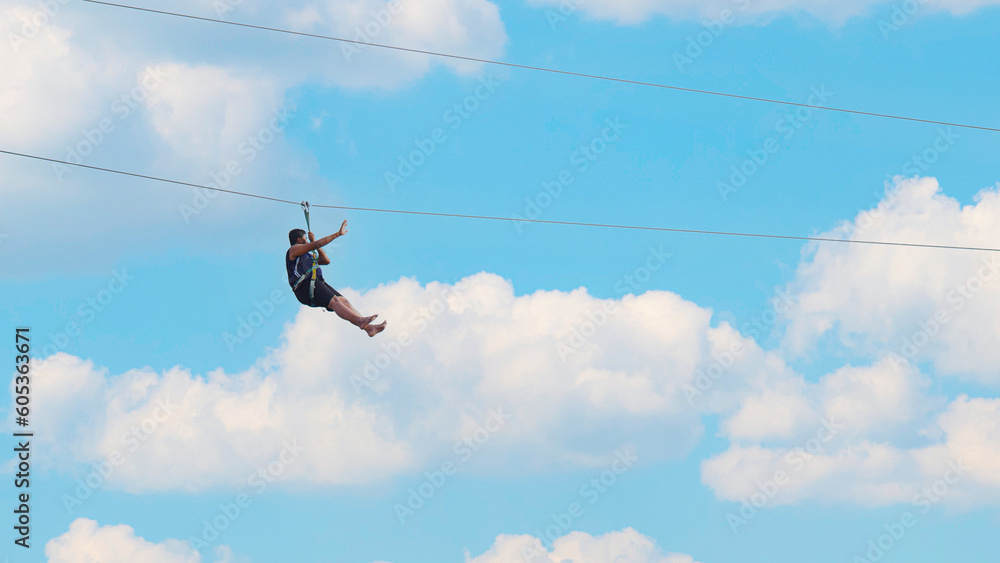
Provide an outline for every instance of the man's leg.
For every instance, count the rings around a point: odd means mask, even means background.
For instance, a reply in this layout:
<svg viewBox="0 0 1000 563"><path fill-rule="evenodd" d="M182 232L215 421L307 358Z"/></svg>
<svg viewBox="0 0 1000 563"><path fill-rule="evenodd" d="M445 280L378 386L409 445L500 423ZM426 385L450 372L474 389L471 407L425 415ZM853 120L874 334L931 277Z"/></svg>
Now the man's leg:
<svg viewBox="0 0 1000 563"><path fill-rule="evenodd" d="M341 296L335 296L334 299L339 301L339 302L359 316L362 316L345 297Z"/></svg>
<svg viewBox="0 0 1000 563"><path fill-rule="evenodd" d="M370 318L362 316L347 303L345 298L338 296L333 296L327 307L331 311L335 312L338 316L359 327L366 322L370 321Z"/></svg>

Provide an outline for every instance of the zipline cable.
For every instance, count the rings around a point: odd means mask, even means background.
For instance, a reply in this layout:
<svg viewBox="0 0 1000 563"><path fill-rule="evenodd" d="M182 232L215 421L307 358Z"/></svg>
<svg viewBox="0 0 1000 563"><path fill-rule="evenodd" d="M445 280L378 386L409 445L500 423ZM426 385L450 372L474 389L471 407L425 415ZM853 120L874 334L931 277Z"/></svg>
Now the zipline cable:
<svg viewBox="0 0 1000 563"><path fill-rule="evenodd" d="M412 53L508 67L622 83L739 99L852 114L986 131L1000 132L1000 128L964 124L848 109L832 107L706 90L599 75L589 74L544 67L526 65L425 50L368 42L337 37L263 26L217 19L96 0L83 0L84 2L157 14L254 29L374 47Z"/></svg>
<svg viewBox="0 0 1000 563"><path fill-rule="evenodd" d="M873 245L992 252L1000 252L1000 248L993 248L864 240L766 234L685 229L643 226L534 219L406 210L313 204L311 207L356 211L484 220L604 228L728 236L823 242L847 243ZM164 178L75 163L0 149L0 153L25 158L151 180L245 196L304 207L305 203L191 183Z"/></svg>

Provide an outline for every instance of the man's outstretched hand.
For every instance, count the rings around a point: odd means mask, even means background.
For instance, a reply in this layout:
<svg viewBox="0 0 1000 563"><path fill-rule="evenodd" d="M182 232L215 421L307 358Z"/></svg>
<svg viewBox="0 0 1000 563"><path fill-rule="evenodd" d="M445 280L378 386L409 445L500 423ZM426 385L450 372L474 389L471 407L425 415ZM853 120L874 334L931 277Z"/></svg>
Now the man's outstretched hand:
<svg viewBox="0 0 1000 563"><path fill-rule="evenodd" d="M348 232L347 229L347 222L348 221L344 220L340 229L337 234L339 235L337 236L342 236L346 234Z"/></svg>

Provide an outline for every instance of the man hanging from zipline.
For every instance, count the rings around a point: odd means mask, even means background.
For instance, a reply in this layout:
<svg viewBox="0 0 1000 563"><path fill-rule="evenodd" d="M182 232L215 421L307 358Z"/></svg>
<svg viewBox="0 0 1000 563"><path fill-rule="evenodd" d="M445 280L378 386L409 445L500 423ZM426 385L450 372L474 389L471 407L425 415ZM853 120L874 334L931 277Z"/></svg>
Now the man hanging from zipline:
<svg viewBox="0 0 1000 563"><path fill-rule="evenodd" d="M304 305L312 307L324 307L363 330L372 337L386 329L386 322L376 325L370 324L379 315L363 316L352 306L350 302L324 280L319 265L330 265L330 260L322 248L334 240L346 234L347 221L345 219L338 233L316 240L312 232L294 228L289 234L290 249L286 253L285 263L289 282L298 301ZM303 201L302 207L309 227L309 204Z"/></svg>

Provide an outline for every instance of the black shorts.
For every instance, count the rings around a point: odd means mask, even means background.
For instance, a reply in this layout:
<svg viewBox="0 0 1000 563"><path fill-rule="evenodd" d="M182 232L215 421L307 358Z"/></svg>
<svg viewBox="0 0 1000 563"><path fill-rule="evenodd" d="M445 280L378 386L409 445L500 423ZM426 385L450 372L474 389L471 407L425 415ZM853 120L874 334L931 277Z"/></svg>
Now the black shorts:
<svg viewBox="0 0 1000 563"><path fill-rule="evenodd" d="M309 290L311 279L305 279L294 292L297 299L302 305L326 308L334 296L338 297L342 296L339 292L327 284L325 280L319 279L316 282L314 297L315 305L310 304Z"/></svg>

